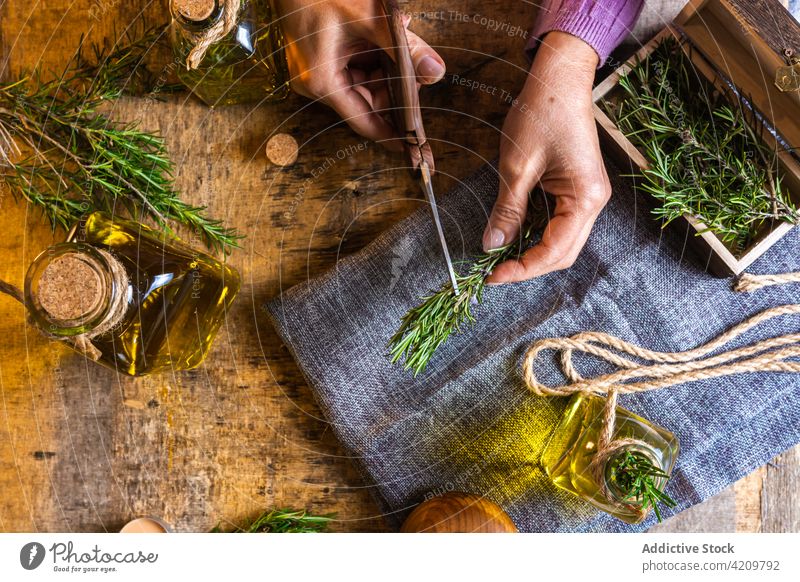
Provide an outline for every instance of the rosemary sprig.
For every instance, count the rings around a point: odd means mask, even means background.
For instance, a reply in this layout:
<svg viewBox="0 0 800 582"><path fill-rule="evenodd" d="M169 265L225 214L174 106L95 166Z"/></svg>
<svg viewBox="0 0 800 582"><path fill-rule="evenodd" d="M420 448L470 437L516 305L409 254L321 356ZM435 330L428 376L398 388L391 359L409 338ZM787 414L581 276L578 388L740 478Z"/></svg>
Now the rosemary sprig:
<svg viewBox="0 0 800 582"><path fill-rule="evenodd" d="M516 257L530 245L533 237L534 227L528 226L520 239L501 248L479 255L470 266L465 274L455 273L460 292L457 297L454 293L452 285L449 281L443 284L440 289L422 298L421 304L407 312L403 317L399 328L389 341L390 353L392 364L404 359L404 370L413 370L414 376L424 371L434 353L452 334L460 331L463 325L476 321L472 311L473 306L482 303L485 279L498 264Z"/></svg>
<svg viewBox="0 0 800 582"><path fill-rule="evenodd" d="M161 137L138 129L137 123L116 123L100 111L104 104L125 94L144 92L154 81L142 64L142 60L164 31L160 28L146 30L140 37L118 43L109 52L95 46L92 61L86 58L82 39L79 49L58 78L44 82L38 69L16 81L0 84L0 181L6 184L15 198L39 206L54 228L67 228L93 210L126 211L135 219L149 218L171 233L169 221L175 221L189 228L215 250L227 250L241 238L236 231L205 215L205 207L187 204L180 199L173 182L174 167Z"/></svg>
<svg viewBox="0 0 800 582"><path fill-rule="evenodd" d="M319 515L313 515L304 510L286 509L273 509L265 512L251 522L241 526L237 526L229 533L318 533L326 531L330 521L336 516L333 514ZM222 528L218 524L210 533L222 533Z"/></svg>
<svg viewBox="0 0 800 582"><path fill-rule="evenodd" d="M696 71L689 58L675 39L668 38L620 79L621 98L604 100L605 110L632 143L645 155L651 166L644 174L642 187L662 204L653 211L666 224L685 214L696 216L737 254L744 251L765 224L775 220L798 224L800 213L782 185L778 170L777 152L761 139L765 130L763 120L751 110L731 91L718 91Z"/></svg>
<svg viewBox="0 0 800 582"><path fill-rule="evenodd" d="M609 478L619 490L625 493L624 500L637 504L645 512L652 507L660 523L662 519L658 504L662 504L668 507L675 507L678 503L663 491L670 477L670 476L652 463L646 456L630 451L626 451L613 459L609 471Z"/></svg>

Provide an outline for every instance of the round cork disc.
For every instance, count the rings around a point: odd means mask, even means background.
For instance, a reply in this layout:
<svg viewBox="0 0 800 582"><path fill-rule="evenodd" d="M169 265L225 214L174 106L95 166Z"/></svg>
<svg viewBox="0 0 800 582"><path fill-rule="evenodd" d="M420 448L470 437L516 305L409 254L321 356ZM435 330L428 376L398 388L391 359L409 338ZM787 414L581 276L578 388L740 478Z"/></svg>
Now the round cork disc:
<svg viewBox="0 0 800 582"><path fill-rule="evenodd" d="M266 147L266 154L269 160L273 163L280 166L289 166L295 163L298 157L299 147L295 138L288 134L284 133L280 133L275 135L268 140Z"/></svg>
<svg viewBox="0 0 800 582"><path fill-rule="evenodd" d="M190 21L196 22L200 22L208 18L214 11L216 4L215 0L173 0L174 9L183 17Z"/></svg>
<svg viewBox="0 0 800 582"><path fill-rule="evenodd" d="M514 533L518 531L510 517L496 504L478 495L459 492L449 492L424 502L415 508L403 524L401 531L405 533L425 532L430 533Z"/></svg>
<svg viewBox="0 0 800 582"><path fill-rule="evenodd" d="M69 253L56 258L45 267L39 279L37 296L42 309L55 321L66 322L79 320L97 311L105 297L105 285L98 272L83 255L76 253Z"/></svg>

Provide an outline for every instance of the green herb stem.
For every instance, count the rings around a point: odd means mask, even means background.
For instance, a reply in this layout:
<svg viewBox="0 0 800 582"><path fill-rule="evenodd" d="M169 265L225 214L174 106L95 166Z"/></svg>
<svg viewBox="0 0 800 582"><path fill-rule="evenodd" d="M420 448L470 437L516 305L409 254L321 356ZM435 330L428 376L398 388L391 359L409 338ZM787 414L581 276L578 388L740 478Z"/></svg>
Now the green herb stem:
<svg viewBox="0 0 800 582"><path fill-rule="evenodd" d="M147 29L139 38L129 38L108 52L95 47L92 63L85 58L83 43L60 77L44 82L38 71L13 82L0 84L0 179L16 198L38 206L53 226L67 229L92 210L103 210L112 213L124 210L134 219L150 218L169 232L171 220L188 227L213 250L228 251L242 237L219 220L206 217L205 207L183 203L174 187L174 168L162 137L139 129L136 123L116 123L99 110L104 104L126 93L143 91L154 82L141 64L145 55L163 34L163 28Z"/></svg>
<svg viewBox="0 0 800 582"><path fill-rule="evenodd" d="M497 265L516 257L530 245L533 233L532 227L527 227L520 240L505 246L480 255L474 260L465 274L455 274L459 289L459 294L455 295L452 285L449 281L443 284L440 289L422 298L422 302L404 315L399 328L389 341L391 362L395 363L404 358L404 369L413 371L415 376L424 371L435 352L452 334L461 331L463 325L475 322L475 318L471 310L474 305L482 303L486 277L492 272Z"/></svg>
<svg viewBox="0 0 800 582"><path fill-rule="evenodd" d="M625 494L624 501L639 505L644 512L652 507L659 522L663 521L658 504L674 508L678 503L663 491L670 477L667 473L656 466L644 455L627 450L623 454L613 459L609 472L610 480Z"/></svg>
<svg viewBox="0 0 800 582"><path fill-rule="evenodd" d="M304 510L288 509L273 509L265 512L250 522L240 526L236 526L230 533L318 533L326 531L330 522L335 516L334 514L318 515L313 515ZM215 534L224 532L219 525L210 531Z"/></svg>

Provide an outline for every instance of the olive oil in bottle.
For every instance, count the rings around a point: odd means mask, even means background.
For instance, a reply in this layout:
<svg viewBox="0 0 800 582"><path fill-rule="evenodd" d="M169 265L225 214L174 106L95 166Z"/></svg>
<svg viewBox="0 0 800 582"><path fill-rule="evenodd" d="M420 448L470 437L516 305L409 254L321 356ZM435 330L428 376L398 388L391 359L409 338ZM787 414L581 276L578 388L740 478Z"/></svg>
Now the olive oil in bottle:
<svg viewBox="0 0 800 582"><path fill-rule="evenodd" d="M628 491L622 490L614 478L615 469L624 455L629 453L645 460L668 476L671 472L679 451L679 444L674 434L657 426L621 407L616 407L616 418L612 440L623 439L633 439L638 442L626 446L611 454L603 466L604 484L598 483L590 465L597 450L600 433L603 428L606 398L599 396L579 393L572 396L562 417L543 453L541 461L545 472L554 484L578 496L620 519L629 523L638 523L646 517L648 511L643 511L641 499L631 498ZM654 485L662 489L667 477L656 477Z"/></svg>
<svg viewBox="0 0 800 582"><path fill-rule="evenodd" d="M183 370L195 367L203 361L240 287L240 277L234 269L173 239L167 239L144 225L96 212L90 215L68 242L57 244L42 252L29 267L25 282L25 300L34 321L48 336L65 340L89 357L121 373L136 376L167 370Z"/></svg>
<svg viewBox="0 0 800 582"><path fill-rule="evenodd" d="M172 19L170 30L173 52L178 65L177 74L181 81L208 106L214 106L253 102L278 101L286 97L289 91L288 76L283 46L283 38L271 0L241 0L236 24L230 32L209 47L197 68L187 69L187 57L205 32L223 21L224 0L169 0Z"/></svg>

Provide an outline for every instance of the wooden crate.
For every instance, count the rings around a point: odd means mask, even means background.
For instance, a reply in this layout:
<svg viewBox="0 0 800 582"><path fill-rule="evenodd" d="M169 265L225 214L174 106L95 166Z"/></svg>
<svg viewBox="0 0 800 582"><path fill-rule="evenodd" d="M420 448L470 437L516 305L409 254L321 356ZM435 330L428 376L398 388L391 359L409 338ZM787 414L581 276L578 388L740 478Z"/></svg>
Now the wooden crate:
<svg viewBox="0 0 800 582"><path fill-rule="evenodd" d="M594 111L600 137L605 150L625 169L630 168L633 175L639 174L650 165L643 155L623 134L598 104L618 90L619 77L625 74L640 60L649 55L664 38L671 36L683 43L684 49L699 73L725 93L731 93L726 81L731 82L751 103L791 148L800 147L800 92L781 92L775 83L777 68L787 65L783 56L775 52L748 24L729 0L691 0L675 19L651 41L595 88L593 93ZM761 229L748 248L736 254L714 234L705 230L705 226L695 216L685 215L685 219L694 235L690 241L709 272L719 276L738 275L789 231L793 226L782 221L770 224ZM800 165L791 154L778 146L773 136L766 134L770 148L779 147L779 172L790 197L796 202L800 201ZM785 14L786 25L800 27L776 0L764 0L769 4L774 4L774 9ZM792 47L799 52L800 47Z"/></svg>

